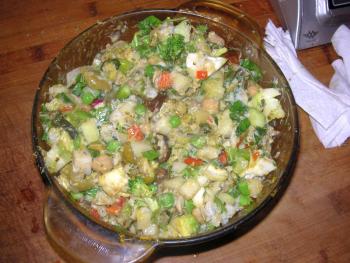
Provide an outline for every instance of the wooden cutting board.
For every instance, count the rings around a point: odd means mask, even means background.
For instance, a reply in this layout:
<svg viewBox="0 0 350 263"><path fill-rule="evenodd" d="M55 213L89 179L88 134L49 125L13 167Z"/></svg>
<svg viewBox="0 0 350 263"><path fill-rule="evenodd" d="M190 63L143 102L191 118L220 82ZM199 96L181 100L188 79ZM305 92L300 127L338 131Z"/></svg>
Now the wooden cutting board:
<svg viewBox="0 0 350 263"><path fill-rule="evenodd" d="M161 7L172 8L185 1L130 0L78 1L58 0L43 1L35 0L8 0L0 2L0 197L0 262L63 262L47 242L43 225L42 212L45 195L45 188L33 161L30 130L31 110L35 91L41 78L50 62L64 45L77 34L97 21L132 9ZM165 262L350 262L350 143L338 148L326 150L314 135L308 116L300 109L301 145L298 160L293 178L284 196L269 215L258 225L246 234L237 239L227 238L207 245L189 249L160 250L148 261ZM330 63L337 57L330 45L325 45L320 47L298 52L303 64L322 82L327 85L333 73ZM269 18L279 25L275 14L267 0L233 0L228 2L240 8L254 17L263 29Z"/></svg>

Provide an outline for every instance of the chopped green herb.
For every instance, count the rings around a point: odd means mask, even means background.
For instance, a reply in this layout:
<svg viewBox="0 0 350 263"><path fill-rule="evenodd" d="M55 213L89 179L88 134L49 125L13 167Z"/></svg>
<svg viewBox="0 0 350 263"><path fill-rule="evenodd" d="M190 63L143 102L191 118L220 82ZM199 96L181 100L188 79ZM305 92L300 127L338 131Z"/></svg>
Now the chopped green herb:
<svg viewBox="0 0 350 263"><path fill-rule="evenodd" d="M249 59L243 59L242 61L241 59L240 65L244 68L250 71L251 77L253 80L257 82L261 80L262 78L262 72L259 66Z"/></svg>
<svg viewBox="0 0 350 263"><path fill-rule="evenodd" d="M146 76L150 78L152 78L154 74L155 71L154 66L150 65L147 65L145 68L145 76Z"/></svg>
<svg viewBox="0 0 350 263"><path fill-rule="evenodd" d="M160 56L160 57L166 61L172 61L172 62L179 58L185 47L184 37L183 36L178 34L173 34L175 35L170 36L166 41L158 45L157 49Z"/></svg>
<svg viewBox="0 0 350 263"><path fill-rule="evenodd" d="M234 121L240 121L244 116L248 109L248 108L242 101L238 100L237 100L229 107L230 113L230 118Z"/></svg>
<svg viewBox="0 0 350 263"><path fill-rule="evenodd" d="M142 153L145 158L151 161L152 161L158 158L159 156L159 152L155 150L150 150Z"/></svg>
<svg viewBox="0 0 350 263"><path fill-rule="evenodd" d="M244 118L239 124L236 129L236 135L238 136L245 132L250 126L250 122L248 118Z"/></svg>
<svg viewBox="0 0 350 263"><path fill-rule="evenodd" d="M141 21L137 24L138 28L146 33L148 33L154 28L158 26L162 23L158 18L152 15L145 18L145 19Z"/></svg>

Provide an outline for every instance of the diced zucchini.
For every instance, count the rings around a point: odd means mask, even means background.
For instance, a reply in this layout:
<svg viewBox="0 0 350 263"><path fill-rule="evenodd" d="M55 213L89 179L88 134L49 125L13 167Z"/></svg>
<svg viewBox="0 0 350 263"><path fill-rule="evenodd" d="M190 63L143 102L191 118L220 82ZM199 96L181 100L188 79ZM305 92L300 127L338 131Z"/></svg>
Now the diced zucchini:
<svg viewBox="0 0 350 263"><path fill-rule="evenodd" d="M197 233L199 229L199 224L196 219L192 215L188 214L185 215L177 217L172 220L171 224L181 237L187 237Z"/></svg>
<svg viewBox="0 0 350 263"><path fill-rule="evenodd" d="M186 20L184 20L175 27L174 32L175 34L179 34L183 36L185 42L189 42L190 41L191 27Z"/></svg>
<svg viewBox="0 0 350 263"><path fill-rule="evenodd" d="M203 80L202 87L204 91L204 96L207 98L217 99L221 99L224 95L225 91L223 84L224 84L224 72L220 70L215 73L210 77L204 81Z"/></svg>
<svg viewBox="0 0 350 263"><path fill-rule="evenodd" d="M94 119L90 119L85 122L81 124L80 129L87 143L88 144L89 144L98 140L99 138L99 132L96 124L96 120Z"/></svg>
<svg viewBox="0 0 350 263"><path fill-rule="evenodd" d="M251 124L252 125L255 127L261 127L261 128L265 126L266 122L266 120L265 115L256 109L254 108L249 108L248 115L249 113L249 117L248 117Z"/></svg>

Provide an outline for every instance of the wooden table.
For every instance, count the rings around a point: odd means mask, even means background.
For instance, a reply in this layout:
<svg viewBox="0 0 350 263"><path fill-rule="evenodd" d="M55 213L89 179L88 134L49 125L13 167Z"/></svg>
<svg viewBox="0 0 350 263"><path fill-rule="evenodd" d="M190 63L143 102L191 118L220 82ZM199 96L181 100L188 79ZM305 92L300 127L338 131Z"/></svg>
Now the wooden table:
<svg viewBox="0 0 350 263"><path fill-rule="evenodd" d="M176 1L142 0L75 1L63 0L40 1L36 0L9 0L0 2L0 188L0 262L63 262L46 240L42 217L45 187L34 164L32 153L30 126L32 105L35 91L42 76L51 60L68 41L84 29L101 19L136 8L164 7L169 8L177 6ZM187 250L160 251L150 260L160 262L346 262L350 262L350 143L342 147L326 150L314 135L308 116L300 109L301 143L299 156L293 178L284 196L270 214L258 225L246 234L230 242L215 242L215 245ZM330 63L337 57L330 45L325 45L320 47L298 52L303 64L323 83L328 84L333 72ZM253 16L263 28L269 18L278 24L275 14L267 0L227 0Z"/></svg>

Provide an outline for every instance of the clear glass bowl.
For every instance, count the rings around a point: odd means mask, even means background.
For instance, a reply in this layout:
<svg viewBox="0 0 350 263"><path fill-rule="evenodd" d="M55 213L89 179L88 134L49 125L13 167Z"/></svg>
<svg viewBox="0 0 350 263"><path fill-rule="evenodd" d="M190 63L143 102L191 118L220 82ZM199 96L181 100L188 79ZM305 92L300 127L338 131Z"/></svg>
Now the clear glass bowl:
<svg viewBox="0 0 350 263"><path fill-rule="evenodd" d="M135 11L112 17L102 22L97 23L80 34L66 45L52 62L40 82L33 106L32 123L33 145L37 163L41 174L48 187L48 198L46 202L44 214L45 225L49 239L53 245L64 257L81 261L108 262L127 262L143 258L150 254L156 247L169 246L184 246L207 242L238 230L255 222L257 218L261 218L271 210L272 204L276 201L287 185L292 173L293 167L296 160L299 141L299 130L296 106L292 93L284 76L278 67L264 50L262 46L262 37L258 26L251 18L238 9L218 1L190 1L180 6L175 10L154 9L150 10ZM69 198L69 194L55 181L55 175L50 175L45 166L40 150L49 148L41 139L42 135L42 130L39 119L40 105L47 100L47 91L50 86L57 83L65 83L66 73L79 66L91 64L95 55L111 42L111 37L118 35L121 39L130 41L137 29L135 24L149 15L154 15L162 19L169 17L181 17L185 16L194 24L207 24L209 28L225 38L226 46L233 47L243 55L255 61L264 71L264 78L261 83L265 87L277 80L282 89L281 102L286 115L284 119L275 121L274 126L280 132L272 147L272 153L278 165L276 170L269 175L269 180L255 206L248 212L242 211L231 219L227 224L207 233L187 238L159 240L149 240L143 237L134 236L122 229L117 230L111 226L90 216L88 212L79 206ZM126 24L128 30L123 31Z"/></svg>

